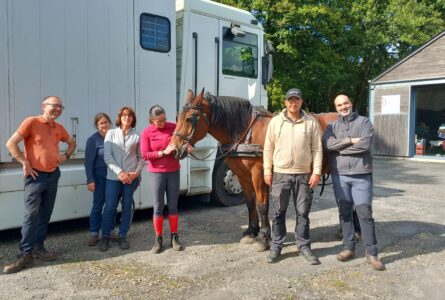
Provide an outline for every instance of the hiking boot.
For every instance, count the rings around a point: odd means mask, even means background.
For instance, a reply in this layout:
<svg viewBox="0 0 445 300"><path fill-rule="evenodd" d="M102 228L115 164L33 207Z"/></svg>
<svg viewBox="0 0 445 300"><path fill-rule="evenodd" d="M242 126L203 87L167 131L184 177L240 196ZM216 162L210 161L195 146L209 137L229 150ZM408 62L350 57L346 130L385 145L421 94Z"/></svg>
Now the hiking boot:
<svg viewBox="0 0 445 300"><path fill-rule="evenodd" d="M345 249L338 253L337 258L338 261L345 262L355 257L355 252L353 250Z"/></svg>
<svg viewBox="0 0 445 300"><path fill-rule="evenodd" d="M10 264L5 266L3 270L3 273L8 274L18 272L25 268L31 267L34 265L33 260L33 254L31 253L25 253L27 254L20 255L16 261Z"/></svg>
<svg viewBox="0 0 445 300"><path fill-rule="evenodd" d="M281 250L273 248L272 248L267 256L267 263L276 263L278 261L279 257L281 254Z"/></svg>
<svg viewBox="0 0 445 300"><path fill-rule="evenodd" d="M108 250L110 246L109 242L109 238L104 238L104 237L100 240L99 245L99 250L103 252L107 251Z"/></svg>
<svg viewBox="0 0 445 300"><path fill-rule="evenodd" d="M98 240L98 235L90 235L90 237L89 237L87 245L91 247L96 246L98 244L99 238Z"/></svg>
<svg viewBox="0 0 445 300"><path fill-rule="evenodd" d="M162 250L162 244L163 240L162 236L157 236L155 239L155 241L151 250L152 253L160 253Z"/></svg>
<svg viewBox="0 0 445 300"><path fill-rule="evenodd" d="M309 248L304 248L299 250L300 253L310 265L316 265L320 264L320 263L319 259L315 256Z"/></svg>
<svg viewBox="0 0 445 300"><path fill-rule="evenodd" d="M34 257L34 258L43 260L44 261L52 261L57 259L57 257L56 253L49 251L48 251L42 246L34 246L32 253Z"/></svg>
<svg viewBox="0 0 445 300"><path fill-rule="evenodd" d="M385 264L376 256L372 256L368 255L366 257L367 262L371 265L373 269L378 271L382 271L386 270Z"/></svg>
<svg viewBox="0 0 445 300"><path fill-rule="evenodd" d="M118 241L119 247L121 250L125 250L130 248L130 244L129 243L126 239L126 237L120 237Z"/></svg>
<svg viewBox="0 0 445 300"><path fill-rule="evenodd" d="M171 241L170 246L174 249L172 250L178 251L182 251L184 249L182 244L179 241L179 237L177 233L172 233L171 236Z"/></svg>

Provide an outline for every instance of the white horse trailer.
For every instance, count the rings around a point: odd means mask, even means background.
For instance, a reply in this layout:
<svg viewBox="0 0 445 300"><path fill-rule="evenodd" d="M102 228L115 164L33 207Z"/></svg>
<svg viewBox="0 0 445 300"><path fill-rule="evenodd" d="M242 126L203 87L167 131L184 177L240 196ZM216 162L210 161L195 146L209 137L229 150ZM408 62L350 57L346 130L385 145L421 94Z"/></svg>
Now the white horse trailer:
<svg viewBox="0 0 445 300"><path fill-rule="evenodd" d="M148 123L148 108L155 104L161 104L167 111L167 118L174 121L188 88L198 92L202 89L217 95L237 96L249 99L253 104L267 107L267 97L264 86L270 79L272 69L270 49L264 40L262 27L249 12L206 0L120 0L0 0L0 144L0 230L20 227L23 217L23 175L21 165L14 161L4 145L25 117L40 114L40 104L46 95L60 96L66 108L59 120L75 138L78 146L70 161L61 165L61 175L57 198L51 222L89 216L93 195L87 191L83 162L86 139L94 132L93 119L97 112L106 112L113 120L121 106L134 106L137 116L137 129L139 133ZM240 201L241 191L236 179L223 163L212 161L197 161L186 159L181 162L181 193L187 195L212 194L224 204L229 205ZM135 193L136 209L153 207L143 170L141 187ZM210 137L196 145L195 155L216 157L217 143Z"/></svg>

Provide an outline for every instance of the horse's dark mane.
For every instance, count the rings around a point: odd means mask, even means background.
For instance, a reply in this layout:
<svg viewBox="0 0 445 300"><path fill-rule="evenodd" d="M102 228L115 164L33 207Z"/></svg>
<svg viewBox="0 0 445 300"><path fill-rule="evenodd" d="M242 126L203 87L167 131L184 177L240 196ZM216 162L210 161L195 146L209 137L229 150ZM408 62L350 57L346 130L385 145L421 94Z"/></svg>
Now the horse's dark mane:
<svg viewBox="0 0 445 300"><path fill-rule="evenodd" d="M249 101L245 99L237 97L221 96L214 96L207 92L206 97L210 104L212 113L211 124L226 131L231 137L234 140L238 139L249 124L252 116L252 109L253 107Z"/></svg>

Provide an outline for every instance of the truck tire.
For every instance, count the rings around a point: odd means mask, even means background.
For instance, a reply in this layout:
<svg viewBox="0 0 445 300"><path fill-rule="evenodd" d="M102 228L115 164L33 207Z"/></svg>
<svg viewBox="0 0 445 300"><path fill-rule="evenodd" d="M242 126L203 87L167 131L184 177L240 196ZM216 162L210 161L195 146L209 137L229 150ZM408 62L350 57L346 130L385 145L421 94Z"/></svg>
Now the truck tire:
<svg viewBox="0 0 445 300"><path fill-rule="evenodd" d="M229 168L227 164L224 160L216 162L213 172L212 181L212 188L211 199L212 203L225 206L233 206L241 204L245 202L242 189L240 185L237 177Z"/></svg>

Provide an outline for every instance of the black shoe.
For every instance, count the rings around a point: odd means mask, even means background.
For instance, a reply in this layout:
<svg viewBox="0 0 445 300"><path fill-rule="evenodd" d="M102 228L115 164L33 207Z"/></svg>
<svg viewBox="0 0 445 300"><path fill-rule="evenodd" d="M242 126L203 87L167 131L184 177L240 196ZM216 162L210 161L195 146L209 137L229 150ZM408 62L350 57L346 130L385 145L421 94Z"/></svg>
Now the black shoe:
<svg viewBox="0 0 445 300"><path fill-rule="evenodd" d="M118 241L119 246L121 250L125 250L130 248L130 244L129 243L126 239L125 237L120 237Z"/></svg>
<svg viewBox="0 0 445 300"><path fill-rule="evenodd" d="M87 245L91 247L96 246L98 244L99 240L98 235L90 235L88 239Z"/></svg>
<svg viewBox="0 0 445 300"><path fill-rule="evenodd" d="M319 259L315 256L309 248L304 248L299 250L300 253L310 265L316 265L320 264L320 263Z"/></svg>
<svg viewBox="0 0 445 300"><path fill-rule="evenodd" d="M275 263L277 262L279 257L281 254L281 250L277 249L273 248L275 249L270 249L270 251L268 255L267 256L267 263Z"/></svg>
<svg viewBox="0 0 445 300"><path fill-rule="evenodd" d="M184 249L182 244L179 241L179 237L177 233L172 233L171 236L171 241L170 246L174 249L172 250L178 251L182 251Z"/></svg>
<svg viewBox="0 0 445 300"><path fill-rule="evenodd" d="M31 253L27 253L23 255L20 255L16 261L10 264L5 266L3 270L3 273L8 274L18 272L25 268L30 267L34 265L33 260L33 254Z"/></svg>
<svg viewBox="0 0 445 300"><path fill-rule="evenodd" d="M103 239L102 237L99 243L99 250L103 252L107 251L108 250L110 246L109 242L109 238L107 238L103 237Z"/></svg>
<svg viewBox="0 0 445 300"><path fill-rule="evenodd" d="M162 244L163 240L162 236L157 236L155 239L155 241L151 250L152 253L160 253L162 250Z"/></svg>

